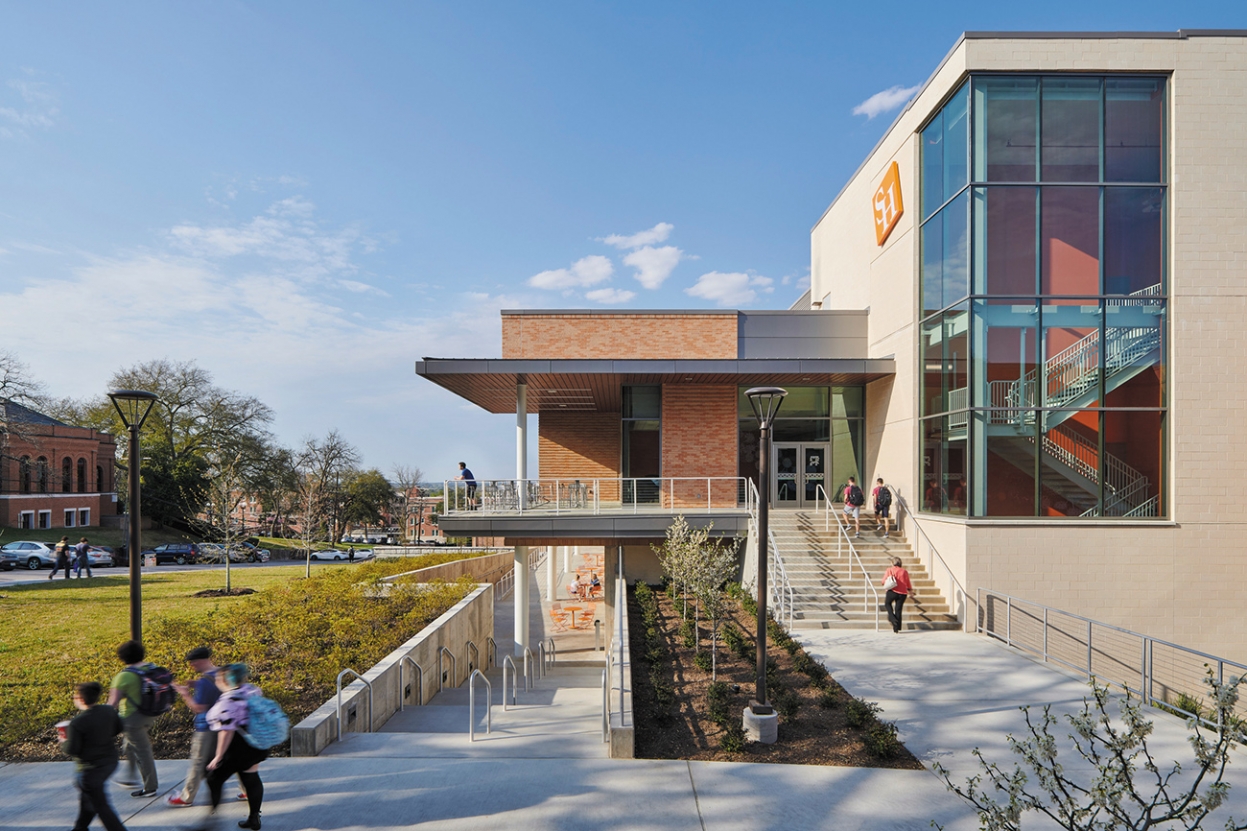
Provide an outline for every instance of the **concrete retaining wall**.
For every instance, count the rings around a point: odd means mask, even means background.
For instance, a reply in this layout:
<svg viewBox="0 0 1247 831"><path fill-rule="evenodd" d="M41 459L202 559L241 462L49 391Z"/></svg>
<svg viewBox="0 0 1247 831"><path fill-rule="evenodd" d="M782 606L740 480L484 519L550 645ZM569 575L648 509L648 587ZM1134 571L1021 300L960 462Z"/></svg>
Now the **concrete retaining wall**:
<svg viewBox="0 0 1247 831"><path fill-rule="evenodd" d="M372 684L373 730L379 729L400 707L400 701L410 706L429 700L438 690L439 674L439 648L444 646L457 658L457 664L453 669L448 658L445 662L445 685L453 687L463 682L477 665L465 644L470 640L478 646L480 663L486 662L487 640L493 633L494 588L488 583L479 586L466 597L366 672L363 677ZM337 698L332 698L291 729L292 756L316 756L337 739ZM343 733L369 730L369 694L364 682L356 680L342 691ZM409 656L424 669L423 690L417 688L417 674L403 656ZM440 568L474 562L469 560L436 567Z"/></svg>
<svg viewBox="0 0 1247 831"><path fill-rule="evenodd" d="M383 578L381 582L391 583L401 578L414 577L417 582L431 582L438 580L453 582L466 575L471 577L478 583L495 583L507 573L513 570L514 553L509 549L504 552L454 561L398 574Z"/></svg>
<svg viewBox="0 0 1247 831"><path fill-rule="evenodd" d="M621 580L617 584L613 637L608 658L610 665L610 723L609 728L610 758L634 758L635 723L633 716L632 689L632 669L630 657L630 643L626 588L625 582Z"/></svg>

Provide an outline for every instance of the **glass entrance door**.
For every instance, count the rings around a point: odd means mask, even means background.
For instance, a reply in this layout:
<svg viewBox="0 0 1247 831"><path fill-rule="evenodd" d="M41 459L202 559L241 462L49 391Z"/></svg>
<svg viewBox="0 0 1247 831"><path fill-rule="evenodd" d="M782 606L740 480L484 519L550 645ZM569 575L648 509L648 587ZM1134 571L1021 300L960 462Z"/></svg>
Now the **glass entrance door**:
<svg viewBox="0 0 1247 831"><path fill-rule="evenodd" d="M828 487L826 481L829 451L827 443L774 443L772 447L773 468L775 472L772 478L772 503L778 507L803 508L814 507L818 486Z"/></svg>

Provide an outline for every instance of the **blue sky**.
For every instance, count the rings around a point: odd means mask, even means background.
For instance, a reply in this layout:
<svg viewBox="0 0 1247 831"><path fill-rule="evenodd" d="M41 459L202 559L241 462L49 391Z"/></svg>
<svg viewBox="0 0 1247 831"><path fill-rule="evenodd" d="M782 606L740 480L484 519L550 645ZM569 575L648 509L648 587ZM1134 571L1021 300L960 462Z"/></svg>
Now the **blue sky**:
<svg viewBox="0 0 1247 831"><path fill-rule="evenodd" d="M450 476L462 458L482 477L514 476L514 418L486 414L413 375L420 356L497 356L501 308L787 308L808 278L810 227L890 123L907 93L860 112L872 95L922 84L964 30L1166 30L1247 26L1241 2L819 3L2 3L0 12L0 347L18 354L57 396L99 395L113 370L150 358L195 359L222 385L265 397L276 410L275 432L286 444L338 427L372 466L419 465L430 480Z"/></svg>

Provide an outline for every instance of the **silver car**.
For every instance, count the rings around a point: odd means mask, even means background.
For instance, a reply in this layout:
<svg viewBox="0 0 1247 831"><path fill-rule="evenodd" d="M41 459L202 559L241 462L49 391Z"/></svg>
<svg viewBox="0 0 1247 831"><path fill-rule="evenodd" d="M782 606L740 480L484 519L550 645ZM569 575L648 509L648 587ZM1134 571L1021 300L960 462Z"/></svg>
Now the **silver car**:
<svg viewBox="0 0 1247 831"><path fill-rule="evenodd" d="M0 547L0 551L16 555L18 565L34 570L38 570L42 568L52 568L55 564L55 554L51 546L41 542L19 540Z"/></svg>

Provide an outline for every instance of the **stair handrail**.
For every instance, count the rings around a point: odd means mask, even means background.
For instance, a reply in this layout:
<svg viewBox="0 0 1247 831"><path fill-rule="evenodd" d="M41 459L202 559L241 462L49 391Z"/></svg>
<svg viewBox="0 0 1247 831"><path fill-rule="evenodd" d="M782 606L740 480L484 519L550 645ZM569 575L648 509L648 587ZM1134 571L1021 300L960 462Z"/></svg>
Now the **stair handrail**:
<svg viewBox="0 0 1247 831"><path fill-rule="evenodd" d="M548 652L548 658L549 666L552 668L557 661L557 649L555 641L552 637L547 637L544 642L549 647Z"/></svg>
<svg viewBox="0 0 1247 831"><path fill-rule="evenodd" d="M884 485L892 494L894 503L904 511L908 521L926 543L927 549L932 556L930 571L934 580L934 565L937 560L954 588L956 597L950 599L950 610L954 608L954 600L959 599L960 603L957 607L962 611L956 616L962 619L964 632L968 628L968 616L965 612L968 608L968 595L955 573L940 554L919 521L917 516L910 508L897 489L890 485ZM915 540L915 554L922 563L921 549ZM900 519L899 514L896 519L897 528L900 529Z"/></svg>
<svg viewBox="0 0 1247 831"><path fill-rule="evenodd" d="M400 712L405 708L405 692L404 665L409 663L416 669L418 676L418 702L421 707L424 703L423 694L423 685L424 671L422 666L409 655L405 655L400 659L399 670L399 690Z"/></svg>
<svg viewBox="0 0 1247 831"><path fill-rule="evenodd" d="M536 658L530 647L524 647L523 654L524 669L525 687L526 691L533 689L536 683L530 675L530 660L535 664Z"/></svg>
<svg viewBox="0 0 1247 831"><path fill-rule="evenodd" d="M508 709L507 698L508 665L510 667L511 691L511 704L518 704L518 681L519 673L514 661L510 655L505 655L502 663L503 677L503 697L504 711Z"/></svg>
<svg viewBox="0 0 1247 831"><path fill-rule="evenodd" d="M475 669L469 677L469 727L470 741L474 742L475 738L474 730L475 710L475 681L478 676L485 683L487 690L486 710L487 714L487 734L492 733L492 685L486 676L479 669Z"/></svg>
<svg viewBox="0 0 1247 831"><path fill-rule="evenodd" d="M347 668L339 673L336 680L336 702L337 740L341 743L342 733L342 680L345 675L350 674L360 681L364 683L368 691L369 711L369 732L374 732L373 725L373 684L353 669Z"/></svg>
<svg viewBox="0 0 1247 831"><path fill-rule="evenodd" d="M603 743L609 742L609 725L610 719L609 688L609 677L607 668L602 670L602 729Z"/></svg>
<svg viewBox="0 0 1247 831"><path fill-rule="evenodd" d="M537 668L535 673L538 678L544 677L546 673L547 658L544 641L539 641L537 649Z"/></svg>
<svg viewBox="0 0 1247 831"><path fill-rule="evenodd" d="M768 583L776 608L776 620L782 624L784 617L788 619L787 628L791 632L793 624L793 605L794 593L781 556L779 547L775 540L772 529L768 527L769 554L768 559L768 571L770 571ZM773 558L774 570L770 568Z"/></svg>
<svg viewBox="0 0 1247 831"><path fill-rule="evenodd" d="M475 643L470 639L465 641L465 658L468 662L468 668L471 669L479 668L480 662L479 650ZM475 660L470 656L474 656Z"/></svg>
<svg viewBox="0 0 1247 831"><path fill-rule="evenodd" d="M849 551L849 580L853 579L853 565L855 562L862 573L863 582L870 594L863 593L864 612L869 612L869 596L874 597L875 631L879 631L879 614L881 603L877 589L861 561L852 540L848 535L847 526L840 515L840 512L833 509L831 499L820 483L816 486L815 499L815 512L817 512L820 499L826 502L825 513L825 530L830 530L830 519L833 515L839 530L838 543L838 558L843 555L843 545L847 542Z"/></svg>
<svg viewBox="0 0 1247 831"><path fill-rule="evenodd" d="M443 688L444 683L443 680L445 674L444 659L444 655L449 655L451 660L451 678L452 686L457 686L453 683L457 675L457 659L453 652L444 646L440 646L438 650L438 665L439 693Z"/></svg>

